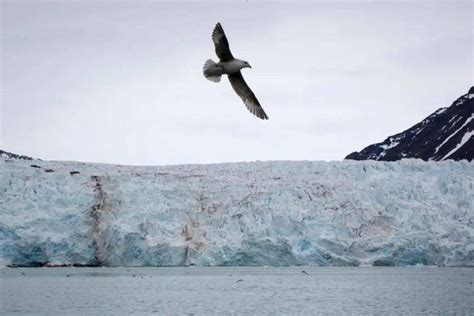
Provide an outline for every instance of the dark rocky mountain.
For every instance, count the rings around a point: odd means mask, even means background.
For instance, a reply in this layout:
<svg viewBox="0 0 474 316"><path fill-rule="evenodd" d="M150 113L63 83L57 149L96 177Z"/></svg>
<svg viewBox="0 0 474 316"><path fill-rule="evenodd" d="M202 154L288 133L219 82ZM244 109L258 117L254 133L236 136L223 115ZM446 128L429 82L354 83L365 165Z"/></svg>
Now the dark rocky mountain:
<svg viewBox="0 0 474 316"><path fill-rule="evenodd" d="M460 97L449 107L441 108L436 111L419 123L408 129L398 134L389 137L382 142L370 145L359 152L354 152L345 157L345 159L360 160L369 160L392 161L399 160L403 158L419 158L425 160L430 160L439 161L448 159L461 160L466 159L471 162L474 155L474 87L471 87L468 93Z"/></svg>
<svg viewBox="0 0 474 316"><path fill-rule="evenodd" d="M14 153L4 151L0 149L0 157L14 159L20 159L29 160L33 160L33 158L27 156L14 154Z"/></svg>

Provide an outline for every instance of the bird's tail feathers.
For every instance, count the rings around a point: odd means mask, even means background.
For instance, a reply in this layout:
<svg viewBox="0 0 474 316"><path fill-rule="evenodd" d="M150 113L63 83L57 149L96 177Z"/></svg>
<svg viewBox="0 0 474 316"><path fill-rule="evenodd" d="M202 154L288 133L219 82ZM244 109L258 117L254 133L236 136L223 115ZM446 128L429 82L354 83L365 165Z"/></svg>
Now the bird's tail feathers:
<svg viewBox="0 0 474 316"><path fill-rule="evenodd" d="M208 59L205 63L203 67L203 74L205 78L213 82L220 82L222 73L223 73L221 67L217 67L215 62L211 59Z"/></svg>

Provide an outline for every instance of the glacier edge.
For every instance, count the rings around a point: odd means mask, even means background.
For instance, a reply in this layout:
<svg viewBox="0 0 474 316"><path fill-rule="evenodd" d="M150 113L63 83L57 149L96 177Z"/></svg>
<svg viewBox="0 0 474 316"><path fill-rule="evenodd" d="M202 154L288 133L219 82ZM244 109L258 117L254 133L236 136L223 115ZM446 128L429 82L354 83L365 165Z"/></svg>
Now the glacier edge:
<svg viewBox="0 0 474 316"><path fill-rule="evenodd" d="M127 166L45 161L26 161L0 158L0 264L17 266L70 265L115 266L168 266L303 265L398 266L405 265L474 266L474 164L464 161L425 162L411 159L394 162L354 161L331 162L287 161L170 166L164 167Z"/></svg>

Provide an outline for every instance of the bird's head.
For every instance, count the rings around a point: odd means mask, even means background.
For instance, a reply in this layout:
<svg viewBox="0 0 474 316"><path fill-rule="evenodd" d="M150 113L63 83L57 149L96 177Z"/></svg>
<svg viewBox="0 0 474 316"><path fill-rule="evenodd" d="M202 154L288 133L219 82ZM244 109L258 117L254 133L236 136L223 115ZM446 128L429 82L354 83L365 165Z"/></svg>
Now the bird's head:
<svg viewBox="0 0 474 316"><path fill-rule="evenodd" d="M241 60L241 64L242 68L252 68L250 64L246 61Z"/></svg>

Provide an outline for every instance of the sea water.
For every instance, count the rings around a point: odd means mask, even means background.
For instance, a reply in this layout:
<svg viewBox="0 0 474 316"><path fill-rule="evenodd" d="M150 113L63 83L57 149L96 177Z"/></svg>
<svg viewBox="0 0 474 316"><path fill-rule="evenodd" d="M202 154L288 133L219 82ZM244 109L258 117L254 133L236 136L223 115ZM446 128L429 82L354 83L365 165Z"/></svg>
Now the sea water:
<svg viewBox="0 0 474 316"><path fill-rule="evenodd" d="M382 313L401 314L474 314L474 268L403 267L357 268L345 267L202 267L167 268L0 268L0 302L2 314L69 315L94 314L98 315L143 314L297 314L339 314L343 313L360 314L378 314Z"/></svg>

